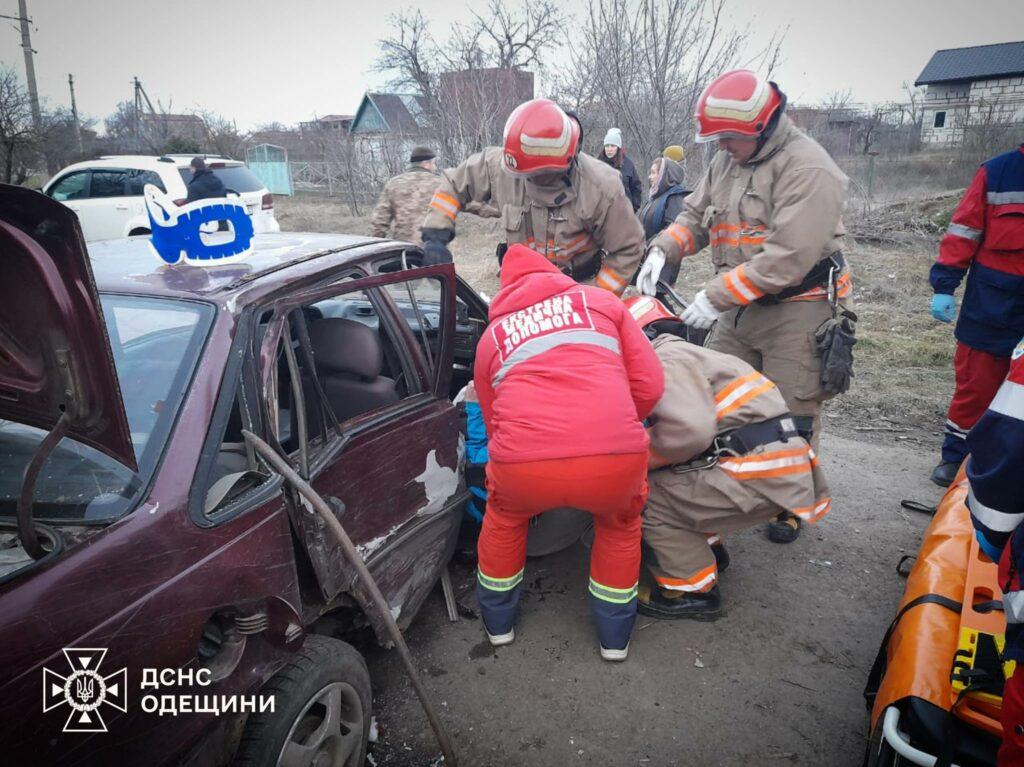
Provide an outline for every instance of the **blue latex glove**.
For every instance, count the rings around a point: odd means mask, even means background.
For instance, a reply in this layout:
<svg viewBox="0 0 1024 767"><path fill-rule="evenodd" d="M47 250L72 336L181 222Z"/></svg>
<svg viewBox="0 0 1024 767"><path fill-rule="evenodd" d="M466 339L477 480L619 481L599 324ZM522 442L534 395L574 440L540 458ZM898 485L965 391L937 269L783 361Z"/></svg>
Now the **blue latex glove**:
<svg viewBox="0 0 1024 767"><path fill-rule="evenodd" d="M931 314L937 320L946 323L952 322L955 316L956 309L955 296L947 294L937 293L933 297L931 307Z"/></svg>
<svg viewBox="0 0 1024 767"><path fill-rule="evenodd" d="M1002 550L990 543L981 531L977 530L975 532L980 548L994 563L999 564L1002 554Z"/></svg>

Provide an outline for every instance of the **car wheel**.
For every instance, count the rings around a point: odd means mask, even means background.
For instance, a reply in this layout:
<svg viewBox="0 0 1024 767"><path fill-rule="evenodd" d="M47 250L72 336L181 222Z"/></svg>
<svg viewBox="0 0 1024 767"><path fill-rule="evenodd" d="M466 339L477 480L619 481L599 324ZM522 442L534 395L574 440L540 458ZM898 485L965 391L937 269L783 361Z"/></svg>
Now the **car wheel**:
<svg viewBox="0 0 1024 767"><path fill-rule="evenodd" d="M362 767L365 760L371 715L371 692L369 675L363 658L354 648L344 642L316 635L308 635L302 648L288 664L265 685L259 694L274 697L276 711L252 714L247 721L235 761L236 767Z"/></svg>

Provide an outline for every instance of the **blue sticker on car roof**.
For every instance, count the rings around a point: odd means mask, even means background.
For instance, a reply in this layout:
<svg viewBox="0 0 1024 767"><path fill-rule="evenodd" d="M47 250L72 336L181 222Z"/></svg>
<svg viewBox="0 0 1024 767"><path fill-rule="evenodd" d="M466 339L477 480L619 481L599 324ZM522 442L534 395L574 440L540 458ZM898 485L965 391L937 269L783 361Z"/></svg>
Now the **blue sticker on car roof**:
<svg viewBox="0 0 1024 767"><path fill-rule="evenodd" d="M147 184L144 188L145 203L150 218L152 247L158 257L167 264L175 264L183 260L190 265L213 266L235 262L251 254L254 232L252 220L248 214L243 203L229 198L205 199L179 206L167 195L161 192L156 186ZM231 232L212 232L205 235L209 241L204 242L200 227L225 220L230 224Z"/></svg>

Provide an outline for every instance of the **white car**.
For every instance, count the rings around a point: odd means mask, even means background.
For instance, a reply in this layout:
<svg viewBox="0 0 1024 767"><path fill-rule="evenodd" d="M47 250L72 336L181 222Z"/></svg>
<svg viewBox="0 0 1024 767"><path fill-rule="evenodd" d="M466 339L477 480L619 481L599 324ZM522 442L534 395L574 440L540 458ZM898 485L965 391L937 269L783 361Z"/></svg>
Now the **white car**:
<svg viewBox="0 0 1024 767"><path fill-rule="evenodd" d="M126 156L108 156L71 165L57 173L44 187L43 192L73 210L77 215L87 241L107 240L150 233L150 224L143 197L143 187L152 183L180 204L184 204L188 196L188 183L191 178L189 164L194 155ZM245 205L257 233L278 232L280 228L274 214L273 197L263 183L240 161L206 155L207 167L222 181L230 196L238 196Z"/></svg>

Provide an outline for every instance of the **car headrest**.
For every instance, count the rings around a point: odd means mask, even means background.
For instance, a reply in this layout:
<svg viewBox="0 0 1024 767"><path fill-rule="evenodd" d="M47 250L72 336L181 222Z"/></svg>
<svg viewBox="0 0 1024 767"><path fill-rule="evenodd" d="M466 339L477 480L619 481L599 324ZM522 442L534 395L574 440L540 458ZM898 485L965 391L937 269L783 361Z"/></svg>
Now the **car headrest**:
<svg viewBox="0 0 1024 767"><path fill-rule="evenodd" d="M317 367L323 373L344 373L372 380L380 376L383 364L383 352L379 337L376 331L356 321L343 318L324 318L309 325L309 336Z"/></svg>

